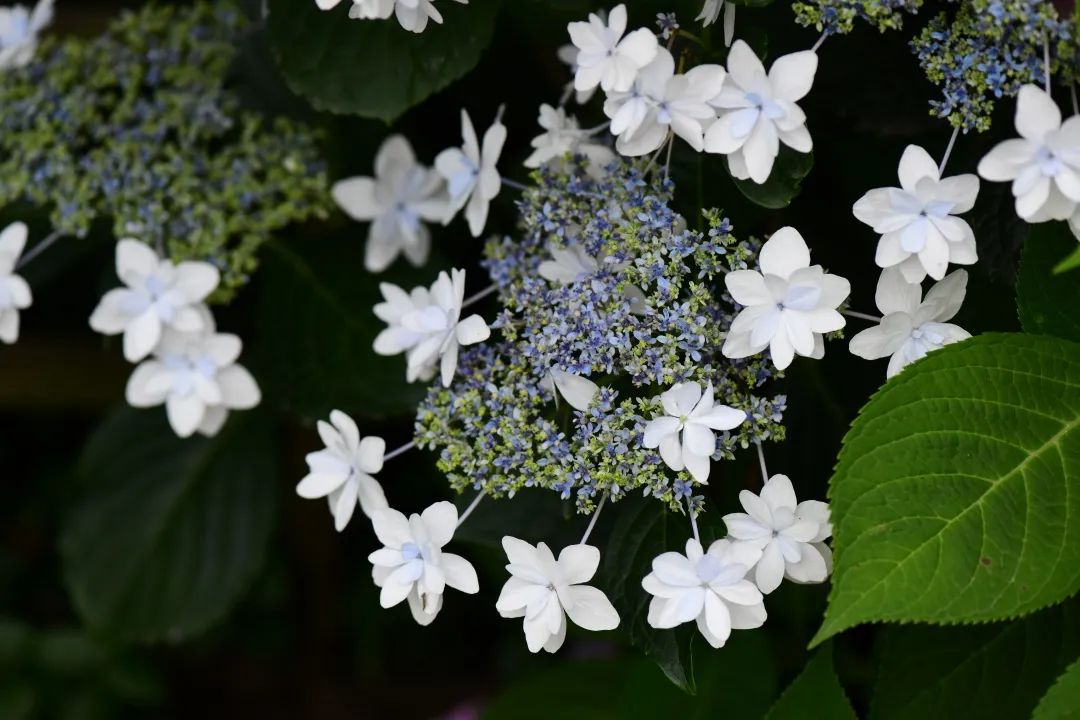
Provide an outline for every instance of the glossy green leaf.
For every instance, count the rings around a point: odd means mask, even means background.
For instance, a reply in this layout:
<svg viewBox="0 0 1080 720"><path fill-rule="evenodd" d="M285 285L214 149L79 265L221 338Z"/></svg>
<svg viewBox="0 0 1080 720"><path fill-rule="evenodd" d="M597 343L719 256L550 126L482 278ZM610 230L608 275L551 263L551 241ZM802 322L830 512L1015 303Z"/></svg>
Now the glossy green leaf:
<svg viewBox="0 0 1080 720"><path fill-rule="evenodd" d="M765 720L856 720L856 716L834 669L831 647L825 647L814 654L805 667L768 712Z"/></svg>
<svg viewBox="0 0 1080 720"><path fill-rule="evenodd" d="M802 180L809 174L813 166L813 152L802 153L783 147L777 157L769 178L762 184L757 184L753 180L732 178L734 183L741 193L754 203L769 209L777 209L787 207L800 192Z"/></svg>
<svg viewBox="0 0 1080 720"><path fill-rule="evenodd" d="M1080 717L1080 661L1075 661L1068 668L1057 680L1040 701L1033 715L1031 720L1075 720Z"/></svg>
<svg viewBox="0 0 1080 720"><path fill-rule="evenodd" d="M1017 303L1022 326L1027 332L1058 336L1080 342L1080 317L1076 314L1080 305L1080 284L1074 276L1053 274L1054 264L1078 244L1065 223L1042 223L1034 225L1024 246L1017 281Z"/></svg>

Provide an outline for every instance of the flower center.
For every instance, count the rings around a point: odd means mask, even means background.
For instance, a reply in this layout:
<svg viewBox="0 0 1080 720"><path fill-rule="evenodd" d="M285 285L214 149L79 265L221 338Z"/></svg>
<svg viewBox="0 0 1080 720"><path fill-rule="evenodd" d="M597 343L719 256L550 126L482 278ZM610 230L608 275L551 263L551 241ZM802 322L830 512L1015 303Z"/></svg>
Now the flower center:
<svg viewBox="0 0 1080 720"><path fill-rule="evenodd" d="M410 561L419 558L421 555L420 547L415 543L410 541L403 544L401 548L401 552L403 557L406 561Z"/></svg>
<svg viewBox="0 0 1080 720"><path fill-rule="evenodd" d="M718 558L707 553L698 560L696 567L696 573L704 585L714 580L719 575L723 568L723 564Z"/></svg>
<svg viewBox="0 0 1080 720"><path fill-rule="evenodd" d="M1039 167L1042 174L1048 177L1054 177L1060 173L1063 168L1063 163L1050 148L1046 146L1041 146L1036 155L1035 160Z"/></svg>

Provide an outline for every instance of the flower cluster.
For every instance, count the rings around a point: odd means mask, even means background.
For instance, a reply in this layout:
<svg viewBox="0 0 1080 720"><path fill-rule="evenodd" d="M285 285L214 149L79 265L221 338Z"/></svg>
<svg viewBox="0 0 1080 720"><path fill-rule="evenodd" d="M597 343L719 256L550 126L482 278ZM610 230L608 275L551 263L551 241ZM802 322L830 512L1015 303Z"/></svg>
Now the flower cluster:
<svg viewBox="0 0 1080 720"><path fill-rule="evenodd" d="M881 31L901 29L905 13L915 15L922 5L922 0L806 0L793 3L797 23L830 34L845 34L851 32L856 20L862 20Z"/></svg>

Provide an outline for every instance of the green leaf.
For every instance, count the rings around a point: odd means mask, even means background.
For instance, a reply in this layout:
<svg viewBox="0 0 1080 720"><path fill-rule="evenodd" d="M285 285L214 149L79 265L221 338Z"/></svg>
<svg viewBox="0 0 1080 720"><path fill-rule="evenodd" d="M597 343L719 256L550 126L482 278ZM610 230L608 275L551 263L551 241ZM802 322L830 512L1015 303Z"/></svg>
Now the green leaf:
<svg viewBox="0 0 1080 720"><path fill-rule="evenodd" d="M1080 717L1080 661L1074 661L1043 697L1036 708L1031 720L1075 720Z"/></svg>
<svg viewBox="0 0 1080 720"><path fill-rule="evenodd" d="M776 209L787 207L800 192L802 180L808 175L813 165L813 153L799 153L784 146L776 159L771 173L765 184L758 184L750 179L739 179L732 177L732 180L741 193L754 203L767 208Z"/></svg>
<svg viewBox="0 0 1080 720"><path fill-rule="evenodd" d="M1053 268L1053 273L1058 274L1066 272L1074 269L1080 267L1080 247L1077 247Z"/></svg>
<svg viewBox="0 0 1080 720"><path fill-rule="evenodd" d="M1080 471L1080 345L1053 337L1013 334L987 334L934 352L889 382L862 410L845 439L830 486L835 532L836 569L826 617L812 645L861 622L908 621L943 623L1002 620L1057 603L1080 589L1080 493L1069 491Z"/></svg>
<svg viewBox="0 0 1080 720"><path fill-rule="evenodd" d="M832 652L831 647L825 647L815 653L806 666L772 707L766 716L766 720L856 720L856 716L833 667Z"/></svg>
<svg viewBox="0 0 1080 720"><path fill-rule="evenodd" d="M178 640L200 632L224 616L240 597L262 564L276 502L274 439L270 423L256 413L237 413L216 438L178 439L166 424L164 410L140 411L126 409L111 417L90 439L77 469L85 492L68 519L61 542L64 575L77 610L91 629L141 641Z"/></svg>
<svg viewBox="0 0 1080 720"><path fill-rule="evenodd" d="M349 20L346 2L333 11L320 11L314 2L303 0L268 0L268 31L284 77L293 91L307 98L316 109L338 113L353 114L390 121L472 70L492 38L499 0L472 0L467 6L446 2L439 4L444 23L430 23L422 34L405 31L396 20Z"/></svg>
<svg viewBox="0 0 1080 720"><path fill-rule="evenodd" d="M1080 305L1080 284L1071 276L1054 275L1052 269L1055 263L1078 243L1065 223L1042 223L1033 226L1023 249L1017 281L1017 302L1021 324L1026 332L1058 336L1069 340L1080 341L1080 317L1076 312Z"/></svg>
<svg viewBox="0 0 1080 720"><path fill-rule="evenodd" d="M1010 622L962 627L913 626L888 628L882 636L879 673L870 708L870 720L923 720L927 718L989 718L1004 720L1029 718L1041 694L1076 655L1080 638L1080 616L1074 601Z"/></svg>

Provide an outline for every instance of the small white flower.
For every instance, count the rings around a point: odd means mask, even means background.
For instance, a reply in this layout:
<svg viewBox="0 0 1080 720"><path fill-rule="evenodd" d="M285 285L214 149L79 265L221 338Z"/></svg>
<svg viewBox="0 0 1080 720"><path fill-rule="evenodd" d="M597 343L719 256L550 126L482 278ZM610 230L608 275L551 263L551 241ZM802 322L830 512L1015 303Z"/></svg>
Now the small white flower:
<svg viewBox="0 0 1080 720"><path fill-rule="evenodd" d="M699 383L687 382L675 385L660 396L665 415L655 417L645 425L642 443L645 448L659 448L660 455L671 470L680 471L685 467L697 482L707 484L710 468L710 459L716 447L716 439L713 431L727 431L735 428L747 419L745 412L723 405L714 405L714 393L711 382L702 393Z"/></svg>
<svg viewBox="0 0 1080 720"><path fill-rule="evenodd" d="M52 22L54 11L54 0L39 0L32 11L22 5L0 8L0 70L24 67L32 60L37 47L39 33Z"/></svg>
<svg viewBox="0 0 1080 720"><path fill-rule="evenodd" d="M831 551L824 541L831 536L828 504L818 501L797 501L790 479L786 475L776 474L766 482L759 496L747 490L740 491L740 502L747 513L734 513L723 516L730 538L760 550L762 554L755 567L754 578L757 587L766 595L778 587L785 576L798 583L820 583L827 579L832 567Z"/></svg>
<svg viewBox="0 0 1080 720"><path fill-rule="evenodd" d="M901 158L898 171L901 188L880 188L869 191L853 205L853 216L881 234L875 260L878 266L884 268L898 266L908 282L919 283L928 275L938 280L944 277L949 262L967 265L978 261L974 234L967 222L955 215L969 211L974 205L979 189L979 178L971 173L940 179L937 165L927 152L919 146L908 145Z"/></svg>
<svg viewBox="0 0 1080 720"><path fill-rule="evenodd" d="M373 475L381 471L385 452L385 440L374 436L362 438L354 420L342 411L334 410L330 416L331 422L318 421L317 428L326 449L311 453L306 456L309 472L296 487L298 496L308 499L327 497L337 532L342 531L350 522L357 504L369 519L376 512L389 507L383 489Z"/></svg>
<svg viewBox="0 0 1080 720"><path fill-rule="evenodd" d="M1029 223L1069 219L1080 200L1080 116L1074 116L1062 123L1061 112L1051 96L1035 85L1024 85L1019 89L1014 125L1021 137L1004 141L995 146L978 164L978 174L990 181L1011 181L1017 215Z"/></svg>
<svg viewBox="0 0 1080 720"><path fill-rule="evenodd" d="M245 368L235 363L243 347L240 338L230 334L198 334L167 332L154 352L154 358L146 360L136 367L127 384L126 395L129 404L138 408L148 408L165 404L169 423L178 436L186 438L197 432L207 436L214 436L225 423L229 410L252 409L260 403L261 395L255 380Z"/></svg>
<svg viewBox="0 0 1080 720"><path fill-rule="evenodd" d="M429 625L441 609L444 591L447 586L469 594L477 594L479 587L475 570L469 561L458 555L441 551L452 538L457 526L458 512L453 504L443 501L431 505L420 514L413 514L408 518L398 511L390 508L375 512L372 518L374 532L384 547L367 556L373 567L372 572L374 583L381 588L380 603L383 608L391 608L406 599L416 622L421 625Z"/></svg>
<svg viewBox="0 0 1080 720"><path fill-rule="evenodd" d="M440 153L435 160L435 166L438 172L447 182L450 199L448 210L443 222L447 222L467 203L465 214L472 235L477 238L483 231L487 218L490 201L498 195L502 181L496 166L507 135L506 128L498 117L486 132L481 147L468 113L462 109L462 128L464 144L462 148L450 148Z"/></svg>
<svg viewBox="0 0 1080 720"><path fill-rule="evenodd" d="M182 333L202 332L205 328L204 316L197 307L216 288L220 279L218 269L206 262L183 262L177 265L168 260L162 260L147 244L131 239L121 239L116 247L116 266L118 277L128 287L112 289L105 294L90 318L90 325L95 331L108 335L123 334L124 355L129 362L137 362L148 356L162 339L163 329L170 328Z"/></svg>
<svg viewBox="0 0 1080 720"><path fill-rule="evenodd" d="M375 164L375 177L355 177L336 182L332 188L332 196L344 212L357 221L373 221L368 234L364 265L369 272L382 272L402 253L414 266L422 266L427 260L430 248L430 232L422 221L440 221L445 217L447 201L442 179L436 172L417 163L409 142L402 135L394 135L384 141L377 154Z"/></svg>
<svg viewBox="0 0 1080 720"><path fill-rule="evenodd" d="M590 170L599 170L611 163L616 156L607 146L590 140L590 136L580 128L576 119L572 116L567 116L564 109L543 104L540 108L538 123L546 131L531 141L534 151L524 162L525 167L536 168L553 159L560 158L569 153L576 153L585 156L589 162Z"/></svg>
<svg viewBox="0 0 1080 720"><path fill-rule="evenodd" d="M587 91L599 85L605 92L624 92L630 89L639 70L652 61L659 47L656 37L648 28L640 28L623 37L627 23L627 11L624 4L619 4L610 13L606 24L597 14L590 14L588 22L572 22L567 25L572 42L580 51L576 59L575 88L579 91Z"/></svg>
<svg viewBox="0 0 1080 720"><path fill-rule="evenodd" d="M362 19L366 20L377 19L384 20L389 18L393 13L395 8L396 0L352 0L353 4L349 11L349 17L352 19ZM323 2L329 2L335 5L341 0L319 0Z"/></svg>
<svg viewBox="0 0 1080 720"><path fill-rule="evenodd" d="M812 139L805 125L806 116L797 104L811 89L818 62L816 54L808 50L777 57L767 76L761 62L745 42L738 40L732 45L722 91L710 102L723 113L706 131L704 140L706 152L727 154L730 171L735 178L749 178L760 185L767 180L779 151L780 142L799 152L806 153L812 151Z"/></svg>
<svg viewBox="0 0 1080 720"><path fill-rule="evenodd" d="M722 349L727 358L742 358L760 353L768 346L774 366L782 370L788 367L795 354L819 359L824 353L823 334L841 329L845 324L843 316L836 310L849 294L851 287L845 278L825 273L820 265L810 266L809 250L800 234L794 228L784 227L774 233L762 247L759 256L759 271L741 270L727 273L724 284L734 300L745 307L733 321Z"/></svg>
<svg viewBox="0 0 1080 720"><path fill-rule="evenodd" d="M28 227L23 222L16 222L7 226L0 234L0 342L11 344L18 340L20 325L20 311L29 308L32 303L32 295L30 287L23 278L13 271L24 249L28 234Z"/></svg>
<svg viewBox="0 0 1080 720"><path fill-rule="evenodd" d="M557 52L557 56L559 60L570 67L571 75L576 77L577 69L577 60L580 50L572 44L568 44L560 47ZM568 99L571 93L574 93L576 104L583 105L590 101L598 88L595 86L586 90L576 90L574 77L571 77L564 91L564 98Z"/></svg>
<svg viewBox="0 0 1080 720"><path fill-rule="evenodd" d="M920 284L909 283L895 268L883 271L878 282L875 299L878 307L884 316L878 325L862 331L851 339L849 347L852 353L865 359L872 360L891 355L887 371L888 379L897 374L907 365L920 359L933 350L971 337L967 330L949 322L960 309L966 294L967 272L958 269L932 286L922 301Z"/></svg>
<svg viewBox="0 0 1080 720"><path fill-rule="evenodd" d="M698 629L713 648L720 648L725 644L733 629L753 629L763 625L767 616L761 592L745 576L761 556L761 551L749 544L734 544L727 540L716 540L705 553L699 542L691 538L686 541L686 555L675 552L665 552L653 560L651 573L642 580L642 587L652 595L647 618L649 625L658 629L669 629L696 619Z"/></svg>
<svg viewBox="0 0 1080 720"><path fill-rule="evenodd" d="M349 18L365 20L389 18L394 13L400 25L406 30L416 33L422 33L427 27L429 19L441 25L443 17L435 7L434 0L354 0L349 12ZM341 0L316 0L322 5L335 6ZM454 0L462 4L468 4L468 0Z"/></svg>
<svg viewBox="0 0 1080 720"><path fill-rule="evenodd" d="M612 630L621 622L618 613L602 591L586 584L595 575L601 555L596 547L581 544L568 546L561 551L557 560L544 542L535 546L507 535L501 541L509 562L506 567L512 576L504 585L495 607L504 618L524 618L524 630L529 651L536 653L542 648L550 653L556 652L564 643L567 615L578 626L591 631Z"/></svg>

